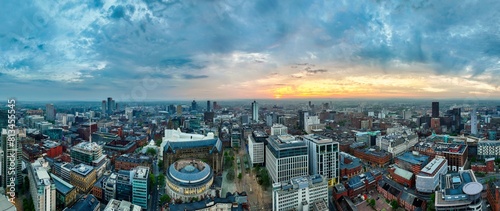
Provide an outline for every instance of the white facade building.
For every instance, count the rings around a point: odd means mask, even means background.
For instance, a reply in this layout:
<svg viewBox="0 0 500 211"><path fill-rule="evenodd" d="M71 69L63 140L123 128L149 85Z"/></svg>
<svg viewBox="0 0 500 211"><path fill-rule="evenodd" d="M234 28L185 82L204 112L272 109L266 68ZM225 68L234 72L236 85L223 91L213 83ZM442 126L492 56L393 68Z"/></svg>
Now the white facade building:
<svg viewBox="0 0 500 211"><path fill-rule="evenodd" d="M324 129L324 124L320 124L320 120L318 116L311 116L307 115L305 118L304 123L304 127L306 132L309 133L313 132L313 130L322 129Z"/></svg>
<svg viewBox="0 0 500 211"><path fill-rule="evenodd" d="M273 211L286 211L290 210L305 211L313 210L313 204L317 202L324 202L328 205L328 183L325 178L320 175L315 175L311 176L297 177L291 179L287 182L273 184L273 193L272 197L273 203Z"/></svg>
<svg viewBox="0 0 500 211"><path fill-rule="evenodd" d="M492 141L480 140L482 141L478 141L477 150L477 155L481 158L487 158L492 157L499 158L500 156L500 142L498 141Z"/></svg>
<svg viewBox="0 0 500 211"><path fill-rule="evenodd" d="M48 164L42 157L30 165L28 169L28 175L30 182L30 191L34 205L35 205L35 210L44 211L56 211L56 189L55 185L52 181L48 173Z"/></svg>
<svg viewBox="0 0 500 211"><path fill-rule="evenodd" d="M416 187L417 191L421 192L430 193L434 192L440 181L440 175L446 175L448 171L448 163L445 157L440 156L436 156L433 160L429 162L426 166L421 169L420 173L416 175Z"/></svg>
<svg viewBox="0 0 500 211"><path fill-rule="evenodd" d="M273 124L273 126L271 128L271 135L283 135L288 134L288 127L285 126L281 124Z"/></svg>
<svg viewBox="0 0 500 211"><path fill-rule="evenodd" d="M333 185L337 183L339 175L339 149L339 143L334 141L330 138L323 137L316 135L306 135L302 137L306 143L308 147L309 161L309 175L319 174L325 177L329 183L329 185Z"/></svg>
<svg viewBox="0 0 500 211"><path fill-rule="evenodd" d="M395 128L388 128L387 131L388 135L384 136L377 137L376 143L379 148L388 152L392 154L392 157L396 157L407 151L416 144L418 143L418 135L414 132L404 127L399 127Z"/></svg>
<svg viewBox="0 0 500 211"><path fill-rule="evenodd" d="M289 135L282 135L280 136L270 136L268 139L268 143L266 147L266 152L265 156L266 162L266 167L274 183L275 182L281 182L288 181L293 177L308 176L308 154L307 147L304 141L298 140L293 136Z"/></svg>
<svg viewBox="0 0 500 211"><path fill-rule="evenodd" d="M256 141L252 135L251 133L248 137L248 145L250 158L252 165L257 164L263 164L265 160L265 146L263 141Z"/></svg>

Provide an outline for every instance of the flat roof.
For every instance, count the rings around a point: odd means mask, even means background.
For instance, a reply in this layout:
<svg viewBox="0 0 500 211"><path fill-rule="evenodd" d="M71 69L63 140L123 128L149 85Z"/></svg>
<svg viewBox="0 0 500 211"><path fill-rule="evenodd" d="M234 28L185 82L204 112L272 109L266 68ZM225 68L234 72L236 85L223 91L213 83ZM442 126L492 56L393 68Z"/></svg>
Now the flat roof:
<svg viewBox="0 0 500 211"><path fill-rule="evenodd" d="M50 174L51 178L52 178L56 188L56 190L64 194L68 194L70 191L74 189L74 186L69 183L68 183L61 178L53 174Z"/></svg>
<svg viewBox="0 0 500 211"><path fill-rule="evenodd" d="M442 163L446 162L446 159L443 157L437 156L425 166L421 170L421 172L431 175L435 175L434 174L437 169Z"/></svg>
<svg viewBox="0 0 500 211"><path fill-rule="evenodd" d="M429 158L429 156L420 154L417 153L419 152L413 153L415 152L406 152L401 155L397 157L396 158L409 163L419 165L424 165L428 162Z"/></svg>
<svg viewBox="0 0 500 211"><path fill-rule="evenodd" d="M86 176L93 171L94 167L87 165L83 164L80 164L76 165L71 169L72 171L84 176Z"/></svg>
<svg viewBox="0 0 500 211"><path fill-rule="evenodd" d="M295 139L295 137L290 135L282 135L278 136L269 136L268 139L269 140L268 142L274 149L279 150L287 149L292 148L299 148L306 147L306 145L304 141Z"/></svg>

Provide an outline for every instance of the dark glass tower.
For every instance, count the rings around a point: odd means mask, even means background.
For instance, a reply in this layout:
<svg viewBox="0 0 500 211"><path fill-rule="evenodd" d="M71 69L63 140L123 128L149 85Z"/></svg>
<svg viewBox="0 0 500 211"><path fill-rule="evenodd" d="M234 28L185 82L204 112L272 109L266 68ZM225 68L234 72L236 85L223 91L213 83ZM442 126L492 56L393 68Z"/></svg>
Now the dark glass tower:
<svg viewBox="0 0 500 211"><path fill-rule="evenodd" d="M439 118L439 102L432 102L432 116L430 117L435 118Z"/></svg>

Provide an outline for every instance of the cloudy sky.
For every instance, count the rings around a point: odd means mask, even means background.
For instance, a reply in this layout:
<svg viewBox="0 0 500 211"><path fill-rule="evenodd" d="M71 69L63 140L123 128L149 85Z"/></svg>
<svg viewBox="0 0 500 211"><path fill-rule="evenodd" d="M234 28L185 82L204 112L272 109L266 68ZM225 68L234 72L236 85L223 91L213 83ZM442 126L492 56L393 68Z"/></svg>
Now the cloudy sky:
<svg viewBox="0 0 500 211"><path fill-rule="evenodd" d="M468 1L433 1L419 0L409 1L345 0L305 1L233 0L224 1L166 0L98 0L90 1L30 0L24 1L11 0L3 2L0 12L0 98L16 97L25 100L99 100L111 96L119 101L136 100L281 98L465 98L500 98L500 14L500 0Z"/></svg>

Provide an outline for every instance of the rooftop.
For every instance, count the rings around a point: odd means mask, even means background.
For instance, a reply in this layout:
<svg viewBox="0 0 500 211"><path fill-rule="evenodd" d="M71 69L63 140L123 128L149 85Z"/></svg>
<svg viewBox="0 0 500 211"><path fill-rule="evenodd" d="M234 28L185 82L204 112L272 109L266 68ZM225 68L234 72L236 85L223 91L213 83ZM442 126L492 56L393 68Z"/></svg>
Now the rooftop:
<svg viewBox="0 0 500 211"><path fill-rule="evenodd" d="M94 167L84 164L80 164L76 165L71 169L72 171L77 173L83 176L86 176L94 170Z"/></svg>
<svg viewBox="0 0 500 211"><path fill-rule="evenodd" d="M100 205L100 203L94 195L90 194L88 194L83 197L70 208L65 209L65 211L76 211L89 210L93 210Z"/></svg>
<svg viewBox="0 0 500 211"><path fill-rule="evenodd" d="M101 149L101 146L94 142L81 142L74 146L73 146L72 150L78 149L77 150L93 151L97 151Z"/></svg>
<svg viewBox="0 0 500 211"><path fill-rule="evenodd" d="M396 169L395 170L394 173L406 179L407 180L411 180L412 176L413 178L413 173L404 169L400 168L396 166L392 168Z"/></svg>
<svg viewBox="0 0 500 211"><path fill-rule="evenodd" d="M340 152L340 169L353 169L361 166L360 159L354 156L344 152Z"/></svg>
<svg viewBox="0 0 500 211"><path fill-rule="evenodd" d="M285 182L277 183L273 184L273 189L277 189L280 191L286 191L302 189L310 187L321 184L326 184L327 181L321 175L317 174L316 175L306 176L291 178L289 182Z"/></svg>
<svg viewBox="0 0 500 211"><path fill-rule="evenodd" d="M429 156L425 155L422 155L417 152L406 152L401 155L397 157L397 159L410 163L410 164L419 165L423 166L423 165L427 164L428 160L429 160Z"/></svg>
<svg viewBox="0 0 500 211"><path fill-rule="evenodd" d="M149 167L148 167L139 166L134 169L133 168L134 173L133 178L138 179L147 179L149 174Z"/></svg>
<svg viewBox="0 0 500 211"><path fill-rule="evenodd" d="M445 158L440 156L437 156L425 166L421 169L421 173L427 174L430 175L434 175L439 166L441 166L441 164L447 162L447 161Z"/></svg>
<svg viewBox="0 0 500 211"><path fill-rule="evenodd" d="M70 191L74 189L74 186L69 183L68 183L61 178L53 174L50 174L50 176L52 179L56 187L56 190L61 193L65 195L69 193Z"/></svg>
<svg viewBox="0 0 500 211"><path fill-rule="evenodd" d="M306 147L306 146L305 142L301 140L295 139L295 137L290 135L281 135L277 136L269 136L268 139L269 140L268 143L275 149L279 150L295 148L299 148Z"/></svg>
<svg viewBox="0 0 500 211"><path fill-rule="evenodd" d="M441 187L441 191L436 191L436 205L443 205L447 206L449 205L453 205L469 204L471 201L469 196L479 196L483 188L482 184L477 182L477 181L472 170L464 170L458 172L450 173L442 177L440 183Z"/></svg>
<svg viewBox="0 0 500 211"><path fill-rule="evenodd" d="M141 207L133 204L130 202L124 200L120 201L115 199L111 199L108 203L104 210L105 211L141 211Z"/></svg>
<svg viewBox="0 0 500 211"><path fill-rule="evenodd" d="M212 171L209 165L199 160L190 160L184 159L186 160L180 160L174 163L169 167L168 173L169 178L177 180L179 182L188 184L200 182L204 181L211 175Z"/></svg>
<svg viewBox="0 0 500 211"><path fill-rule="evenodd" d="M317 144L324 144L331 143L334 141L330 138L326 137L315 134L311 134L309 135L305 135L304 138L305 139L309 140Z"/></svg>

